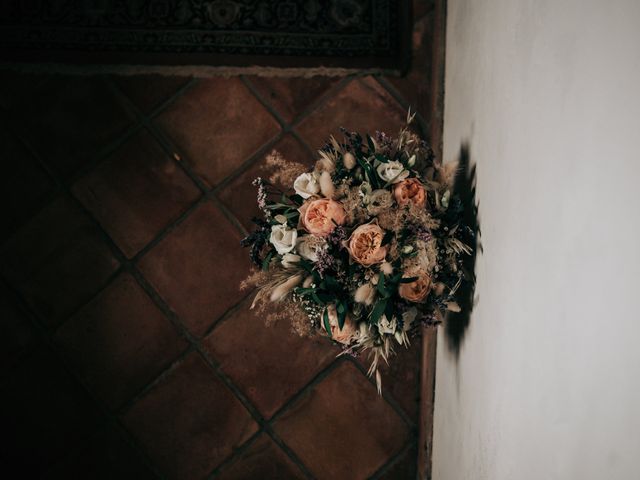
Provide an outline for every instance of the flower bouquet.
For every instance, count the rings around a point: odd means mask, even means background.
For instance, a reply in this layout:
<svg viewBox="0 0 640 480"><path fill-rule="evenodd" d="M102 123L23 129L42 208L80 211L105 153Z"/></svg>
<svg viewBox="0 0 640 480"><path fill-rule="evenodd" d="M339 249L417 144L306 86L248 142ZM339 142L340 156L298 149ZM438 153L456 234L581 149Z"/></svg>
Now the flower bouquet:
<svg viewBox="0 0 640 480"><path fill-rule="evenodd" d="M252 260L259 268L244 282L244 286L258 289L252 306L264 310L271 301L279 304L275 314L267 315L267 319L287 318L296 332L302 335L325 335L342 345L344 353L368 352L371 360L369 375L374 375L381 392L380 361L388 362L396 346L408 346L411 336L420 333L420 326L439 324L446 310L460 310L453 296L463 281L462 256L471 253L472 230L462 224L462 205L452 189L455 167L443 165L435 159L431 148L409 129L413 117L409 112L406 125L395 139L379 132L373 137L343 130L344 140L341 144L333 137L319 152L319 158L311 172L301 164L285 160L274 150L266 160L274 172L269 179L257 178L254 182L258 189L258 204L265 218L253 219L258 228L242 242L250 248Z"/></svg>

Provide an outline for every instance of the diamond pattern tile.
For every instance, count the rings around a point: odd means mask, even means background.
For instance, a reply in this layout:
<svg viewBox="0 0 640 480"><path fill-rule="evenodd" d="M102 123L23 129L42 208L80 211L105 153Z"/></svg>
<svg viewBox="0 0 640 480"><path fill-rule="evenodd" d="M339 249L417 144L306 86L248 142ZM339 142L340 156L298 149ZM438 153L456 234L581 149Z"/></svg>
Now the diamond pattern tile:
<svg viewBox="0 0 640 480"><path fill-rule="evenodd" d="M430 9L425 11L425 15L415 22L412 34L412 42L413 46L411 64L412 62L412 68L405 77L387 77L388 81L392 83L396 89L401 92L406 101L411 105L413 111L417 111L425 115L431 103L430 92L431 64L429 52L432 47L431 43L433 23L432 12L433 4ZM431 1L425 3L432 4Z"/></svg>
<svg viewBox="0 0 640 480"><path fill-rule="evenodd" d="M79 307L86 302L102 287L118 268L119 264L103 240L99 232L89 219L67 197L59 197L21 229L3 246L0 254L2 270L14 285L22 291L30 305L46 324L53 327L59 324Z"/></svg>
<svg viewBox="0 0 640 480"><path fill-rule="evenodd" d="M135 120L133 113L128 110L121 99L109 87L102 77L94 76L55 76L34 90L21 103L18 115L21 133L45 161L63 176L68 178L80 168L86 165L101 150L118 139Z"/></svg>
<svg viewBox="0 0 640 480"><path fill-rule="evenodd" d="M422 347L420 338L411 339L411 344L408 349L399 346L395 348L395 354L389 365L384 364L380 367L380 371L382 378L382 383L385 394L389 394L397 401L408 416L414 423L418 423L419 405L420 369L421 348ZM370 363L369 356L365 353L357 358L364 368L368 370Z"/></svg>
<svg viewBox="0 0 640 480"><path fill-rule="evenodd" d="M91 438L76 454L72 455L49 470L42 478L46 480L60 480L81 479L104 480L152 480L158 478L143 461L135 450L115 427L107 427Z"/></svg>
<svg viewBox="0 0 640 480"><path fill-rule="evenodd" d="M363 79L355 79L350 82L333 96L323 105L302 121L296 128L308 145L314 150L322 147L329 135L341 136L339 128L343 127L353 131L366 132L374 134L376 130L395 135L404 124L406 119L406 113L400 106L381 85L370 76Z"/></svg>
<svg viewBox="0 0 640 480"><path fill-rule="evenodd" d="M4 226L0 239L2 241L44 206L45 201L53 192L55 186L53 181L26 147L16 136L8 132L3 119L0 123L0 154L2 158L12 160L3 162L3 173L0 177L0 205Z"/></svg>
<svg viewBox="0 0 640 480"><path fill-rule="evenodd" d="M237 304L247 293L239 290L239 284L249 273L249 262L246 252L239 247L240 235L223 214L210 202L206 202L141 259L139 266L143 273L168 304L170 308L178 314L193 334L201 335L223 314L231 307Z"/></svg>
<svg viewBox="0 0 640 480"><path fill-rule="evenodd" d="M299 469L275 443L266 434L261 434L251 445L248 449L234 459L234 461L220 472L215 478L222 480L252 480L256 479L267 480L293 480L306 478Z"/></svg>
<svg viewBox="0 0 640 480"><path fill-rule="evenodd" d="M392 466L379 477L381 480L416 479L417 477L417 441L410 449L394 462Z"/></svg>
<svg viewBox="0 0 640 480"><path fill-rule="evenodd" d="M292 123L340 80L339 77L314 76L309 78L265 77L249 77L250 82L263 99L270 103L282 118L288 123Z"/></svg>
<svg viewBox="0 0 640 480"><path fill-rule="evenodd" d="M126 413L123 421L164 475L171 479L185 479L194 480L203 479L237 447L257 432L257 425L243 406L199 356L193 353Z"/></svg>
<svg viewBox="0 0 640 480"><path fill-rule="evenodd" d="M153 303L131 275L125 274L118 278L60 328L55 335L55 341L63 350L83 382L110 408L116 408L136 393L163 371L187 346L186 342Z"/></svg>
<svg viewBox="0 0 640 480"><path fill-rule="evenodd" d="M2 408L0 412L0 424L2 425L3 447L0 452L0 459L5 472L19 472L19 478L37 478L60 458L79 446L84 441L98 428L102 420L97 410L84 390L68 373L63 370L52 353L40 344L25 361L14 368L0 384L0 398L2 398Z"/></svg>
<svg viewBox="0 0 640 480"><path fill-rule="evenodd" d="M136 106L145 114L149 114L154 110L170 99L176 92L187 84L189 77L181 76L141 75L123 75L111 77L115 83Z"/></svg>
<svg viewBox="0 0 640 480"><path fill-rule="evenodd" d="M249 232L256 226L251 221L252 217L260 216L260 211L257 206L256 197L257 189L251 184L258 175L267 178L271 174L266 166L264 157L253 163L250 167L242 172L219 191L217 195L221 202L229 209ZM272 147L283 155L285 159L298 162L309 166L313 165L314 158L293 135L287 134ZM277 185L281 188L290 188L290 186Z"/></svg>
<svg viewBox="0 0 640 480"><path fill-rule="evenodd" d="M392 408L378 397L375 388L351 362L343 362L326 378L275 421L275 430L301 459L318 479L364 479L370 476L398 451L408 438L409 431L407 426Z"/></svg>
<svg viewBox="0 0 640 480"><path fill-rule="evenodd" d="M239 224L250 230L250 217L257 212L252 178L263 174L264 157L274 146L287 158L312 165L315 150L339 127L394 134L407 116L400 104L423 105L425 121L431 116L429 94L433 2L415 2L414 63L407 78L290 78L240 77L199 79L153 75L89 77L0 72L0 151L7 159L1 182L5 230L0 235L1 304L3 348L0 365L3 429L9 448L0 449L0 459L8 472L18 467L21 478L188 479L212 478L231 479L304 479L308 471L317 479L415 478L416 448L405 448L416 439L415 424L418 412L419 340L382 374L386 396L382 399L352 359L334 359L339 350L327 341L298 338L283 318L266 327L263 316L248 310L250 299L237 286L250 270L247 252L239 247ZM214 371L179 334L165 313L188 329L220 370ZM278 433L275 441L262 430L233 392L237 393ZM216 198L204 200L190 177L194 173ZM113 243L130 261L118 262L110 248ZM118 412L118 423L101 417L104 410ZM385 89L389 84L405 100L397 101ZM153 135L141 122L140 114L153 123ZM167 154L160 145L168 146L179 155ZM55 355L43 345L55 345Z"/></svg>
<svg viewBox="0 0 640 480"><path fill-rule="evenodd" d="M233 172L254 153L279 133L280 127L274 118L250 92L240 79L219 77L200 81L181 96L166 110L159 115L156 120L185 156L185 160L202 179L211 186L216 185Z"/></svg>
<svg viewBox="0 0 640 480"><path fill-rule="evenodd" d="M251 302L247 301L242 307L219 324L205 341L205 346L211 354L220 364L222 369L246 394L266 418L270 417L294 394L313 378L320 370L329 365L341 351L322 338L303 338L293 332L289 319L281 318L265 326L265 315L273 310L260 314L250 309Z"/></svg>
<svg viewBox="0 0 640 480"><path fill-rule="evenodd" d="M50 78L49 76L36 73L23 72L15 70L4 70L0 72L0 106L9 109L20 105L28 96L32 95L33 90L38 88Z"/></svg>
<svg viewBox="0 0 640 480"><path fill-rule="evenodd" d="M178 218L200 195L199 190L172 158L168 157L155 140L146 130L142 130L123 145L108 159L74 185L73 192L101 224L124 253L131 258L145 246L164 228L172 221Z"/></svg>
<svg viewBox="0 0 640 480"><path fill-rule="evenodd" d="M19 355L27 350L34 344L35 338L35 334L26 313L18 304L18 299L4 285L0 285L0 318L2 318L2 322L0 322L0 337L2 340L0 351L0 372L10 368L14 359Z"/></svg>

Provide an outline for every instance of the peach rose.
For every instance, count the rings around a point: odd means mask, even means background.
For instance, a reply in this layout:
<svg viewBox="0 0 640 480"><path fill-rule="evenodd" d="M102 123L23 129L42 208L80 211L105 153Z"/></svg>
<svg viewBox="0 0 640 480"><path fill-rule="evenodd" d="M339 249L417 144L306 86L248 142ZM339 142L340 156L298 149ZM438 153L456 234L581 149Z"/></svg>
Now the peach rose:
<svg viewBox="0 0 640 480"><path fill-rule="evenodd" d="M299 209L300 215L300 219L299 226L312 234L319 236L327 236L333 231L336 225L341 225L345 222L346 216L344 209L340 203L329 199L323 198L305 202Z"/></svg>
<svg viewBox="0 0 640 480"><path fill-rule="evenodd" d="M350 344L358 332L357 326L348 313L347 315L342 329L339 328L338 316L336 306L334 305L328 305L327 310L332 339L343 344Z"/></svg>
<svg viewBox="0 0 640 480"><path fill-rule="evenodd" d="M401 206L405 206L409 204L413 204L419 207L424 207L426 204L426 192L421 182L415 178L408 178L397 184L394 189L394 196L397 202Z"/></svg>
<svg viewBox="0 0 640 480"><path fill-rule="evenodd" d="M398 289L399 295L406 300L416 303L423 301L431 289L431 281L430 276L421 270L409 270L403 274L403 278L410 278L417 277L417 279L409 283L401 283Z"/></svg>
<svg viewBox="0 0 640 480"><path fill-rule="evenodd" d="M370 266L384 261L387 253L387 247L382 245L385 231L376 224L366 224L360 226L354 230L348 242L348 250L354 260L358 263L364 266Z"/></svg>

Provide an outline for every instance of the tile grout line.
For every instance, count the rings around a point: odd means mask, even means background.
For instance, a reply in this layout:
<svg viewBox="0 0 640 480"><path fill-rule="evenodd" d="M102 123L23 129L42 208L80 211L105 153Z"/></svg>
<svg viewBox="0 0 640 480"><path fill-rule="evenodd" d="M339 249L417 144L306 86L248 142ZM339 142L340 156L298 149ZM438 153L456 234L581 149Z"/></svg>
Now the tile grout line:
<svg viewBox="0 0 640 480"><path fill-rule="evenodd" d="M289 124L270 103L257 90L247 77L244 75L240 75L240 79L244 86L252 95L267 111L271 115L272 115L279 124L282 130L286 129L289 125Z"/></svg>
<svg viewBox="0 0 640 480"><path fill-rule="evenodd" d="M336 356L328 365L316 373L312 379L310 380L284 402L268 420L270 424L274 423L287 412L287 410L296 403L317 385L318 385L343 363L345 362L344 356Z"/></svg>
<svg viewBox="0 0 640 480"><path fill-rule="evenodd" d="M153 248L170 232L174 230L179 224L186 220L191 213L200 205L210 200L242 235L246 237L247 233L236 218L219 201L215 196L212 189L196 174L187 162L183 161L185 157L180 148L153 122L152 118L165 109L178 98L198 83L197 79L192 79L167 100L151 115L145 115L125 93L114 83L110 83L116 94L123 98L138 119L143 128L147 130L159 145L160 147L183 172L199 190L201 196L176 219L159 232L149 243L133 257L136 261Z"/></svg>
<svg viewBox="0 0 640 480"><path fill-rule="evenodd" d="M424 139L427 139L430 144L432 139L429 139L429 124L425 119L419 109L419 105L412 106L398 90L395 86L390 83L384 76L373 76L376 82L406 111L409 107L416 115L416 119L418 122L420 136Z"/></svg>
<svg viewBox="0 0 640 480"><path fill-rule="evenodd" d="M98 294L118 275L124 271L131 273L130 269L134 271L146 282L142 274L133 263L143 255L143 250L145 254L158 243L170 232L186 219L195 209L199 205L210 199L228 216L224 211L226 209L215 196L213 192L217 191L225 185L229 183L229 178L235 178L253 163L257 160L258 152L266 150L268 145L273 144L282 137L284 133L292 133L306 148L310 150L308 144L292 129L294 128L285 124L285 126L278 135L260 149L237 169L228 176L217 186L212 189L203 188L202 184L198 185L197 181L201 181L195 173L184 170L190 178L200 189L203 195L197 200L181 214L180 218L172 222L153 240L143 249L130 260L122 253L123 262L121 260L121 266L98 292ZM91 213L87 211L81 203L70 191L70 185L76 180L98 166L100 162L111 155L116 149L127 141L132 136L142 129L155 130L155 126L151 121L151 117L155 116L173 102L173 99L178 97L190 88L194 84L198 82L192 78L188 83L179 90L174 96L167 100L154 110L149 116L139 113L138 120L132 125L126 133L108 147L101 149L100 153L96 156L96 160L70 178L67 182L61 182L62 190L66 192L75 202L80 203L84 213L89 215L94 222L98 223L98 228L114 243L109 247L113 250L114 246L119 252L119 249L95 219ZM298 399L310 388L321 381L323 377L313 383L314 379L297 392L280 410L273 415L271 420L267 421L263 419L265 432L272 437L273 441L280 446L290 458L293 456L288 451L289 447L284 444L283 440L273 438L276 432L272 432L270 423L293 403L294 399ZM342 88L354 78L352 77L347 77L335 86L327 93L323 96L322 100L317 102L297 119L294 123L296 125L300 124L304 118L323 105L332 95L339 91L338 87ZM206 362L233 392L231 385L237 389L230 379L224 380L226 376L214 362L210 360ZM191 352L196 351L206 360L207 353L203 351L199 345L194 346L191 342L186 350L178 356L183 358ZM208 328L207 334L211 332L216 326L218 322L223 320L229 313L233 309L238 307L238 305L232 307ZM159 376L170 373L172 366L181 360L174 360ZM334 360L325 370L329 371L325 375L329 374L332 369L337 367L338 361ZM239 389L234 394L237 398L239 394L245 396ZM162 143L157 135L153 135L157 142ZM179 325L186 330L186 328L178 318ZM242 400L239 401L249 410ZM242 303L247 300L245 298L238 303ZM246 402L254 408L250 402L247 399ZM157 294L149 284L149 288ZM163 148L165 152L169 154L167 150ZM122 95L130 101L123 93ZM146 294L150 293L145 289ZM183 167L182 162L178 162ZM57 183L58 179L54 177ZM280 121L276 116L276 120ZM139 282L139 278L135 279ZM255 92L252 91L255 97ZM163 237L158 239L161 235ZM82 305L78 310L83 307ZM302 470L305 471L306 467Z"/></svg>
<svg viewBox="0 0 640 480"><path fill-rule="evenodd" d="M227 457L219 464L206 476L206 480L212 480L216 478L219 474L223 472L234 463L234 460L238 458L252 446L256 442L258 437L265 432L260 427L252 436L239 446L235 448L232 454Z"/></svg>
<svg viewBox="0 0 640 480"><path fill-rule="evenodd" d="M383 388L382 393L382 397L389 405L402 419L408 427L412 430L416 429L416 425L397 402L395 398ZM367 381L375 387L375 380L367 375L367 372L364 366L361 365L355 358L348 356L349 357L347 360L354 364L359 371L366 377Z"/></svg>
<svg viewBox="0 0 640 480"><path fill-rule="evenodd" d="M191 76L188 81L166 99L161 102L146 114L140 110L130 97L114 82L114 86L122 95L126 97L129 102L136 107L141 114L146 118L151 120L167 109L170 105L174 103L181 97L190 90L200 83L200 79Z"/></svg>
<svg viewBox="0 0 640 480"><path fill-rule="evenodd" d="M40 167L44 169L47 175L54 185L53 191L38 209L30 218L34 217L47 207L64 189L65 185L70 188L77 181L95 169L106 160L119 148L140 131L144 129L145 125L143 121L146 117L128 97L108 76L100 75L100 79L111 93L115 94L124 110L131 116L130 123L120 135L97 151L90 161L64 180L61 179L62 173L49 165L36 149L32 147L25 137L6 124L6 131L13 135L35 160ZM154 110L153 115L156 115L191 88L198 81L192 78L176 92ZM11 113L1 106L0 111L6 115ZM51 79L46 79L41 83L46 84ZM8 239L3 240L3 245ZM23 118L18 114L19 119Z"/></svg>
<svg viewBox="0 0 640 480"><path fill-rule="evenodd" d="M53 354L58 361L64 372L77 382L81 389L92 402L92 405L100 415L96 431L92 432L88 437L92 437L97 434L111 422L124 431L124 439L127 443L137 454L141 456L143 462L159 479L165 479L165 476L159 471L141 446L137 443L133 437L121 424L117 414L109 409L93 392L81 378L77 375L75 371L71 366L66 357L59 349L47 327L41 323L38 316L33 311L21 292L17 289L3 276L3 282L5 287L9 289L19 301L21 307L34 329L39 340L45 344ZM66 459L75 452L66 452L58 459L60 463ZM81 446L78 446L76 452L81 450Z"/></svg>
<svg viewBox="0 0 640 480"><path fill-rule="evenodd" d="M276 119L283 126L283 130L287 130L294 134L297 140L301 142L304 147L311 151L309 145L297 133L292 125L290 125L277 113L275 108L258 92L248 79L242 77L243 82L259 101ZM415 428L414 423L399 405L395 399L387 393L383 393L383 397L386 401L411 429L411 433ZM314 383L313 380L296 394L277 412L273 416L270 422L274 421L278 416L290 406L290 403L294 403L297 398L301 397L303 392ZM353 79L346 81L343 79L341 87L329 92L315 107L320 108L328 99L342 88ZM396 102L405 109L407 102L403 98L395 93L389 92ZM366 377L369 382L373 383L357 362L353 362L361 373ZM303 114L294 122L295 126L299 124L305 119ZM330 370L330 366L335 368L335 360L326 370ZM421 130L424 130L424 126L420 125ZM314 111L313 107L308 114ZM417 118L420 122L421 117ZM318 383L323 377L316 382ZM319 373L317 377L321 377Z"/></svg>
<svg viewBox="0 0 640 480"><path fill-rule="evenodd" d="M120 265L120 267L109 280L106 284L99 289L95 296L102 292L119 273L126 272L132 274L138 283L157 306L160 307L154 298L151 294L152 293L161 298L147 283L147 287L152 291L151 292L145 288L146 280L132 263L120 249L110 236L82 203L71 193L71 186L73 179L67 181L63 181L54 173L54 177L61 188L63 195L70 198L73 204L79 207L84 216L87 216L98 231L105 242ZM121 420L117 414L112 414L75 373L64 357L58 350L53 339L53 333L50 333L45 326L42 326L46 340L49 345L59 358L64 366L66 371L82 385L84 389L97 406L102 412L107 414L107 418L113 419L127 433L131 443L136 445L138 451L142 451L142 449L125 427L121 424ZM176 333L181 334L186 339L189 345L193 345L189 338L189 333L180 321L179 326L173 325L177 329ZM107 80L106 82L109 87L115 90L116 95L121 95L126 103L128 100L116 87ZM144 117L139 115L138 109L138 119L136 131L141 128L144 128ZM152 471L158 475L158 471L152 461L145 455L145 461L149 466L153 466ZM166 318L173 324L172 316L167 314L167 310L172 313L167 305L167 309L160 308ZM123 143L132 135L125 135L116 142L118 145ZM128 106L129 114L133 110L134 116L136 113L136 106L130 103ZM176 363L171 361L169 367L158 375L161 376ZM23 303L28 307L28 302L23 298L20 292L15 292L19 294ZM186 348L182 355L186 355L190 348ZM90 169L95 168L98 164L91 164ZM86 302L77 309L79 310L87 304ZM184 328L184 332L182 332L180 327ZM83 175L76 175L77 178ZM69 316L64 320L69 320ZM7 278L5 282L9 283Z"/></svg>
<svg viewBox="0 0 640 480"><path fill-rule="evenodd" d="M160 148L168 155L189 178L201 192L201 197L196 203L211 200L242 236L249 234L242 224L224 204L217 198L216 193L221 187L229 182L252 164L279 140L283 133L282 129L278 134L263 145L237 168L221 181L217 186L209 187L184 159L189 157L183 154L180 149L162 129L153 122L151 116L147 116L122 92L118 90L119 94L125 97L136 114L143 128L145 128L159 144ZM157 239L153 239L143 250L147 251L157 244ZM190 88L192 82L172 98L177 98ZM168 106L172 101L166 101L164 107ZM114 85L115 89L119 88ZM157 113L162 109L158 109Z"/></svg>
<svg viewBox="0 0 640 480"><path fill-rule="evenodd" d="M117 410L122 414L130 409L139 399L143 397L158 384L162 382L165 377L183 361L189 354L198 351L194 347L192 343L187 340L187 347L179 355L166 365L164 369L150 381L146 384L139 388L137 392ZM236 305L233 306L213 323L202 336L202 340L208 337L215 328L244 305L248 300L249 295L239 301ZM166 316L163 310L162 314ZM145 294L149 295L146 290Z"/></svg>
<svg viewBox="0 0 640 480"><path fill-rule="evenodd" d="M406 442L399 451L392 455L390 459L386 462L367 479L370 480L378 480L381 478L400 462L404 455L408 453L413 445L417 444L417 439L413 434Z"/></svg>
<svg viewBox="0 0 640 480"><path fill-rule="evenodd" d="M307 468L295 454L279 437L270 427L268 423L241 390L222 370L219 364L211 358L207 351L202 345L202 340L193 335L184 324L178 315L170 309L163 299L153 288L142 274L136 267L132 265L133 275L134 277L156 305L187 340L191 346L191 350L196 352L212 371L225 385L243 406L253 419L272 439L276 443L283 449L294 463L305 472L309 472ZM168 376L170 373L164 372L160 375ZM177 364L172 367L176 368ZM161 379L157 381L160 383Z"/></svg>

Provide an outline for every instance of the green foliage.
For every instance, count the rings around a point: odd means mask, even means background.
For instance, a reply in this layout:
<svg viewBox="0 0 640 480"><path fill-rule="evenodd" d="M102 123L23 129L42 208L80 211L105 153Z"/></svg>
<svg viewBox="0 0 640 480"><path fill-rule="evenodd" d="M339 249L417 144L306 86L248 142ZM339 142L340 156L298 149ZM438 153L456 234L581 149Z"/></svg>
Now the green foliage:
<svg viewBox="0 0 640 480"><path fill-rule="evenodd" d="M332 337L331 332L330 324L329 320L328 311L329 310L325 309L323 315L323 321L324 327L329 337Z"/></svg>

